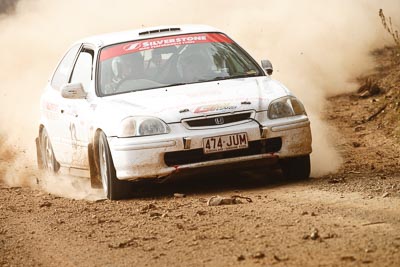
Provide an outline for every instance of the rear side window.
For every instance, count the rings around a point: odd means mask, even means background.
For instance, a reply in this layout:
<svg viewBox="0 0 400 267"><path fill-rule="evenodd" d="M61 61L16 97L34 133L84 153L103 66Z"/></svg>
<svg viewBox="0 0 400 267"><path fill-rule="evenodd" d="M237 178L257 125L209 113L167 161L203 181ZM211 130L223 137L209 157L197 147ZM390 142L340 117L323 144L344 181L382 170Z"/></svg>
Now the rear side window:
<svg viewBox="0 0 400 267"><path fill-rule="evenodd" d="M76 56L80 47L81 47L81 44L76 44L67 52L57 68L52 79L51 84L51 85L54 89L59 90L62 85L68 82L74 62Z"/></svg>

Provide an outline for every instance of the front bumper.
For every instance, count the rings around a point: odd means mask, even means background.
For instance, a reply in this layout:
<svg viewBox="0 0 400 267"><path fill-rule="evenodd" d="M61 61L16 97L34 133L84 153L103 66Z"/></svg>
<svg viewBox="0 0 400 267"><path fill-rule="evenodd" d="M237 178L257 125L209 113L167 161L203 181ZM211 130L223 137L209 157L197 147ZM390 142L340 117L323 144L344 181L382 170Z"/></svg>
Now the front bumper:
<svg viewBox="0 0 400 267"><path fill-rule="evenodd" d="M183 169L189 169L243 162L291 157L310 154L312 150L311 145L311 138L310 123L306 115L274 121L263 126L256 121L252 121L237 125L212 129L188 130L179 123L170 125L171 133L164 135L137 137L126 138L110 137L108 139L118 179L125 180L134 180L140 178L158 178L167 176ZM238 133L246 132L248 136L249 148L245 149L203 155L202 151L203 147L203 138ZM190 140L190 146L186 140Z"/></svg>

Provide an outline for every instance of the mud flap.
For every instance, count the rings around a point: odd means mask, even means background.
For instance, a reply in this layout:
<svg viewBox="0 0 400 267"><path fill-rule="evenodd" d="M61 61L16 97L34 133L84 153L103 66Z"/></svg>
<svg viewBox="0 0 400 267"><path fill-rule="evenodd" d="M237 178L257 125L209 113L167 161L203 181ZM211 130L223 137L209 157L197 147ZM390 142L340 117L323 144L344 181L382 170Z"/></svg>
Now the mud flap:
<svg viewBox="0 0 400 267"><path fill-rule="evenodd" d="M35 140L36 146L37 158L37 162L39 169L44 169L43 157L42 156L40 144L40 140L38 136Z"/></svg>
<svg viewBox="0 0 400 267"><path fill-rule="evenodd" d="M94 188L100 189L104 187L102 185L101 178L99 177L98 168L96 161L95 154L93 144L89 144L88 148L88 152L90 175L91 187Z"/></svg>

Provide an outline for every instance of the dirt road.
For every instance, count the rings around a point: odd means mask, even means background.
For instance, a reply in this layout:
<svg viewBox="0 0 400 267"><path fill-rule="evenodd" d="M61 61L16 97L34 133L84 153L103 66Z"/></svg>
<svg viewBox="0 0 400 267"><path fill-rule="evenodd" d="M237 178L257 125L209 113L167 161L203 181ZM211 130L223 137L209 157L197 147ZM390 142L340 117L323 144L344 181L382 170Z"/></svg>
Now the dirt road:
<svg viewBox="0 0 400 267"><path fill-rule="evenodd" d="M293 183L272 183L257 175L226 178L209 177L205 183L198 181L189 183L184 181L175 186L169 185L165 194L158 194L153 198L142 198L116 202L106 201L91 202L82 200L78 201L57 197L26 188L2 188L0 192L1 206L1 228L0 233L1 265L6 266L129 266L136 264L140 266L262 266L273 264L284 266L339 266L369 264L373 266L397 266L400 262L400 200L398 196L384 195L377 191L368 192L349 189L353 186L358 186L362 179L383 179L365 174L345 175L346 182L331 183L337 176L315 179L309 182ZM216 194L227 196L240 194L251 198L253 203L209 207L205 200ZM397 185L398 176L387 175L381 187L384 191L389 184ZM171 197L174 188L188 195L184 198Z"/></svg>
<svg viewBox="0 0 400 267"><path fill-rule="evenodd" d="M309 181L295 182L284 181L278 172L252 172L211 174L144 187L145 195L132 196L131 200L119 201L98 200L94 201L68 199L46 193L38 188L0 186L0 266L7 266L278 266L400 266L400 197L399 144L395 135L390 134L380 113L370 120L365 120L388 99L386 93L371 97L360 97L355 93L331 98L325 116L327 120L339 130L337 146L344 159L343 167L335 174L322 177L313 177ZM207 206L207 200L216 195L227 196L237 195L249 197L253 202L242 200L242 204L215 206ZM181 192L185 197L173 195Z"/></svg>
<svg viewBox="0 0 400 267"><path fill-rule="evenodd" d="M1 263L5 266L132 266L136 264L140 266L263 266L273 264L285 266L337 266L369 264L373 266L398 266L400 259L400 199L396 197L374 197L358 192L349 193L329 191L318 189L323 183L314 181L294 184L272 184L253 178L249 181L235 178L231 187L238 187L240 191L224 187L219 181L213 193L206 189L194 190L187 185L186 192L190 192L186 198L176 198L160 195L153 199L135 199L117 202L103 201L99 202L77 201L60 198L23 188L1 189ZM252 198L252 203L236 205L209 207L205 204L206 199L217 193L223 195L241 194ZM391 180L400 177L386 177Z"/></svg>

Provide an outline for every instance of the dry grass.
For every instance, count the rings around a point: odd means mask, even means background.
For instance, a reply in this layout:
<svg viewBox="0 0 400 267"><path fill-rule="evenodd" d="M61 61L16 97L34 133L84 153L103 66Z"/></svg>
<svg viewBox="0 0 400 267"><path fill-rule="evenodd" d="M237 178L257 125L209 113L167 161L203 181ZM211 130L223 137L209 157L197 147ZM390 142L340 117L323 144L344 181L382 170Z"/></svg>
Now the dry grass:
<svg viewBox="0 0 400 267"><path fill-rule="evenodd" d="M398 30L394 28L392 22L392 18L390 17L386 17L384 14L382 9L379 10L379 15L381 19L382 24L384 28L392 37L396 45L400 52L400 39Z"/></svg>

